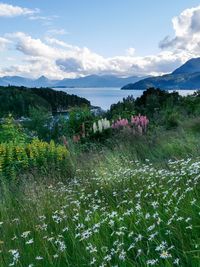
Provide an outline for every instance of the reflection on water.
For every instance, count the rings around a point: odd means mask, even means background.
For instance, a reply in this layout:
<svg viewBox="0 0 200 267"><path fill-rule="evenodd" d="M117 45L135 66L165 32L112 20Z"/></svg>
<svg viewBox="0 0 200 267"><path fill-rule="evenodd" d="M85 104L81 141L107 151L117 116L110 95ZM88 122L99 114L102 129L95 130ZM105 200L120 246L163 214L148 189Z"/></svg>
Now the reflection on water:
<svg viewBox="0 0 200 267"><path fill-rule="evenodd" d="M142 95L143 91L144 90L120 90L120 88L57 88L54 90L62 91L66 92L70 94L74 94L87 99L91 102L92 105L101 107L101 108L105 110L109 109L112 104L122 100L123 98L131 95L135 98L136 98ZM195 92L195 90L176 90L178 91L180 95L184 95L191 94Z"/></svg>

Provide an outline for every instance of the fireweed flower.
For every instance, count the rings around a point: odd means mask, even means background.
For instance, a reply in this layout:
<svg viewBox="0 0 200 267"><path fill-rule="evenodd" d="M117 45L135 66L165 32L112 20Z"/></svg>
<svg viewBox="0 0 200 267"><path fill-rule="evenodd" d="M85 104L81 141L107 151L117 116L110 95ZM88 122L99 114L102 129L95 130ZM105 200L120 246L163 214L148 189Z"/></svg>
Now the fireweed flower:
<svg viewBox="0 0 200 267"><path fill-rule="evenodd" d="M131 121L132 125L134 125L138 130L138 131L142 132L146 132L148 124L149 124L149 121L147 117L145 116L143 116L139 114L138 116L133 116L131 117Z"/></svg>
<svg viewBox="0 0 200 267"><path fill-rule="evenodd" d="M113 123L111 127L114 129L119 129L124 127L129 126L129 123L127 119L119 119Z"/></svg>

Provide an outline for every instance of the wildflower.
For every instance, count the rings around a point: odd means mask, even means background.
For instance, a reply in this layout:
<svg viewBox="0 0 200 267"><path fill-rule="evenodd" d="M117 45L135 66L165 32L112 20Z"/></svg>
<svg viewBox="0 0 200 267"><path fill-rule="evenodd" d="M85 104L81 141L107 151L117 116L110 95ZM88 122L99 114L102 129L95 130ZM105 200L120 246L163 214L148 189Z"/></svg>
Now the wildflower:
<svg viewBox="0 0 200 267"><path fill-rule="evenodd" d="M155 224L152 225L147 228L147 231L151 231L155 228Z"/></svg>
<svg viewBox="0 0 200 267"><path fill-rule="evenodd" d="M54 254L53 257L54 258L58 258L60 256L58 254Z"/></svg>
<svg viewBox="0 0 200 267"><path fill-rule="evenodd" d="M143 250L139 249L138 248L136 258L140 256L142 252L142 251Z"/></svg>
<svg viewBox="0 0 200 267"><path fill-rule="evenodd" d="M73 141L74 143L78 143L80 140L80 135L74 135L73 137Z"/></svg>
<svg viewBox="0 0 200 267"><path fill-rule="evenodd" d="M34 243L33 239L29 239L31 240L26 241L26 244L30 244Z"/></svg>
<svg viewBox="0 0 200 267"><path fill-rule="evenodd" d="M127 119L121 119L117 120L117 121L113 123L111 127L114 129L118 129L123 128L129 125L129 123Z"/></svg>
<svg viewBox="0 0 200 267"><path fill-rule="evenodd" d="M96 261L96 260L93 256L92 262L91 260L90 265L94 265Z"/></svg>
<svg viewBox="0 0 200 267"><path fill-rule="evenodd" d="M30 231L26 231L22 233L21 236L23 238L27 238L28 236L31 232Z"/></svg>
<svg viewBox="0 0 200 267"><path fill-rule="evenodd" d="M111 255L107 254L109 255L107 255L104 257L104 261L108 261L107 262L111 261L112 258Z"/></svg>
<svg viewBox="0 0 200 267"><path fill-rule="evenodd" d="M87 249L90 253L94 253L97 252L97 248L90 243L86 248L86 251Z"/></svg>
<svg viewBox="0 0 200 267"><path fill-rule="evenodd" d="M140 114L137 116L131 117L131 123L136 126L137 130L142 134L144 132L146 132L148 124L149 124L149 121L147 117L145 116L141 116Z"/></svg>
<svg viewBox="0 0 200 267"><path fill-rule="evenodd" d="M99 120L98 123L98 129L100 133L102 132L103 128L103 124L101 120Z"/></svg>
<svg viewBox="0 0 200 267"><path fill-rule="evenodd" d="M146 261L147 265L151 265L152 266L157 264L158 263L158 259L150 259L152 260L148 260L147 263Z"/></svg>
<svg viewBox="0 0 200 267"><path fill-rule="evenodd" d="M95 134L98 130L96 123L95 121L93 124L93 131Z"/></svg>
<svg viewBox="0 0 200 267"><path fill-rule="evenodd" d="M65 232L69 230L69 229L70 228L66 227L62 229L62 232Z"/></svg>
<svg viewBox="0 0 200 267"><path fill-rule="evenodd" d="M172 254L167 253L169 252L165 250L164 249L160 255L160 258L165 259L173 257L170 255Z"/></svg>
<svg viewBox="0 0 200 267"><path fill-rule="evenodd" d="M9 266L13 266L19 261L20 255L18 250L17 249L13 249L8 251L12 254L12 263L9 264Z"/></svg>
<svg viewBox="0 0 200 267"><path fill-rule="evenodd" d="M42 256L36 256L36 258L35 259L39 261L44 259L43 258Z"/></svg>
<svg viewBox="0 0 200 267"><path fill-rule="evenodd" d="M56 246L57 244L58 246L59 251L63 252L66 248L65 242L60 240L56 240L55 242Z"/></svg>
<svg viewBox="0 0 200 267"><path fill-rule="evenodd" d="M176 258L173 263L173 264L178 265L180 261L180 259L178 258Z"/></svg>
<svg viewBox="0 0 200 267"><path fill-rule="evenodd" d="M126 256L126 252L123 250L122 250L119 255L119 259L123 261L124 261Z"/></svg>

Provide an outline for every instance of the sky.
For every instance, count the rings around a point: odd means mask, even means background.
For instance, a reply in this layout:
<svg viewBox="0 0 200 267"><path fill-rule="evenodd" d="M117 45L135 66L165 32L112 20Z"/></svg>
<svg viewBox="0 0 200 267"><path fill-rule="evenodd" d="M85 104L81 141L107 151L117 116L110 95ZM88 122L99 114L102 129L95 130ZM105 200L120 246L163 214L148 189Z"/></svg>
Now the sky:
<svg viewBox="0 0 200 267"><path fill-rule="evenodd" d="M200 56L200 1L192 0L161 1L157 0L152 1L144 0L49 0L36 0L32 1L22 0L8 0L0 3L0 76L13 75L36 78L42 75L52 79L72 78L95 74L101 75L134 76L159 75L170 72L191 58Z"/></svg>

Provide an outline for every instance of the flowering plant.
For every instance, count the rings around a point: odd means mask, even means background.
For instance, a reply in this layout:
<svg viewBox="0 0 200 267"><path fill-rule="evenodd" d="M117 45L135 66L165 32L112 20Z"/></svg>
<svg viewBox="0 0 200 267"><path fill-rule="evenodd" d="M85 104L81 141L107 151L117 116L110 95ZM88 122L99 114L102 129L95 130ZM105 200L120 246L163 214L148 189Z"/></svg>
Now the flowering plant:
<svg viewBox="0 0 200 267"><path fill-rule="evenodd" d="M118 129L123 128L130 125L129 124L129 123L127 119L122 119L120 118L112 124L112 128L114 129Z"/></svg>
<svg viewBox="0 0 200 267"><path fill-rule="evenodd" d="M98 120L97 124L95 121L93 124L93 133L95 133L99 131L101 134L102 132L102 131L110 128L111 127L110 122L107 118L102 119Z"/></svg>
<svg viewBox="0 0 200 267"><path fill-rule="evenodd" d="M138 116L132 116L131 119L131 124L134 125L139 132L142 133L146 132L148 124L149 124L149 121L147 117L145 116L143 116L139 114Z"/></svg>

